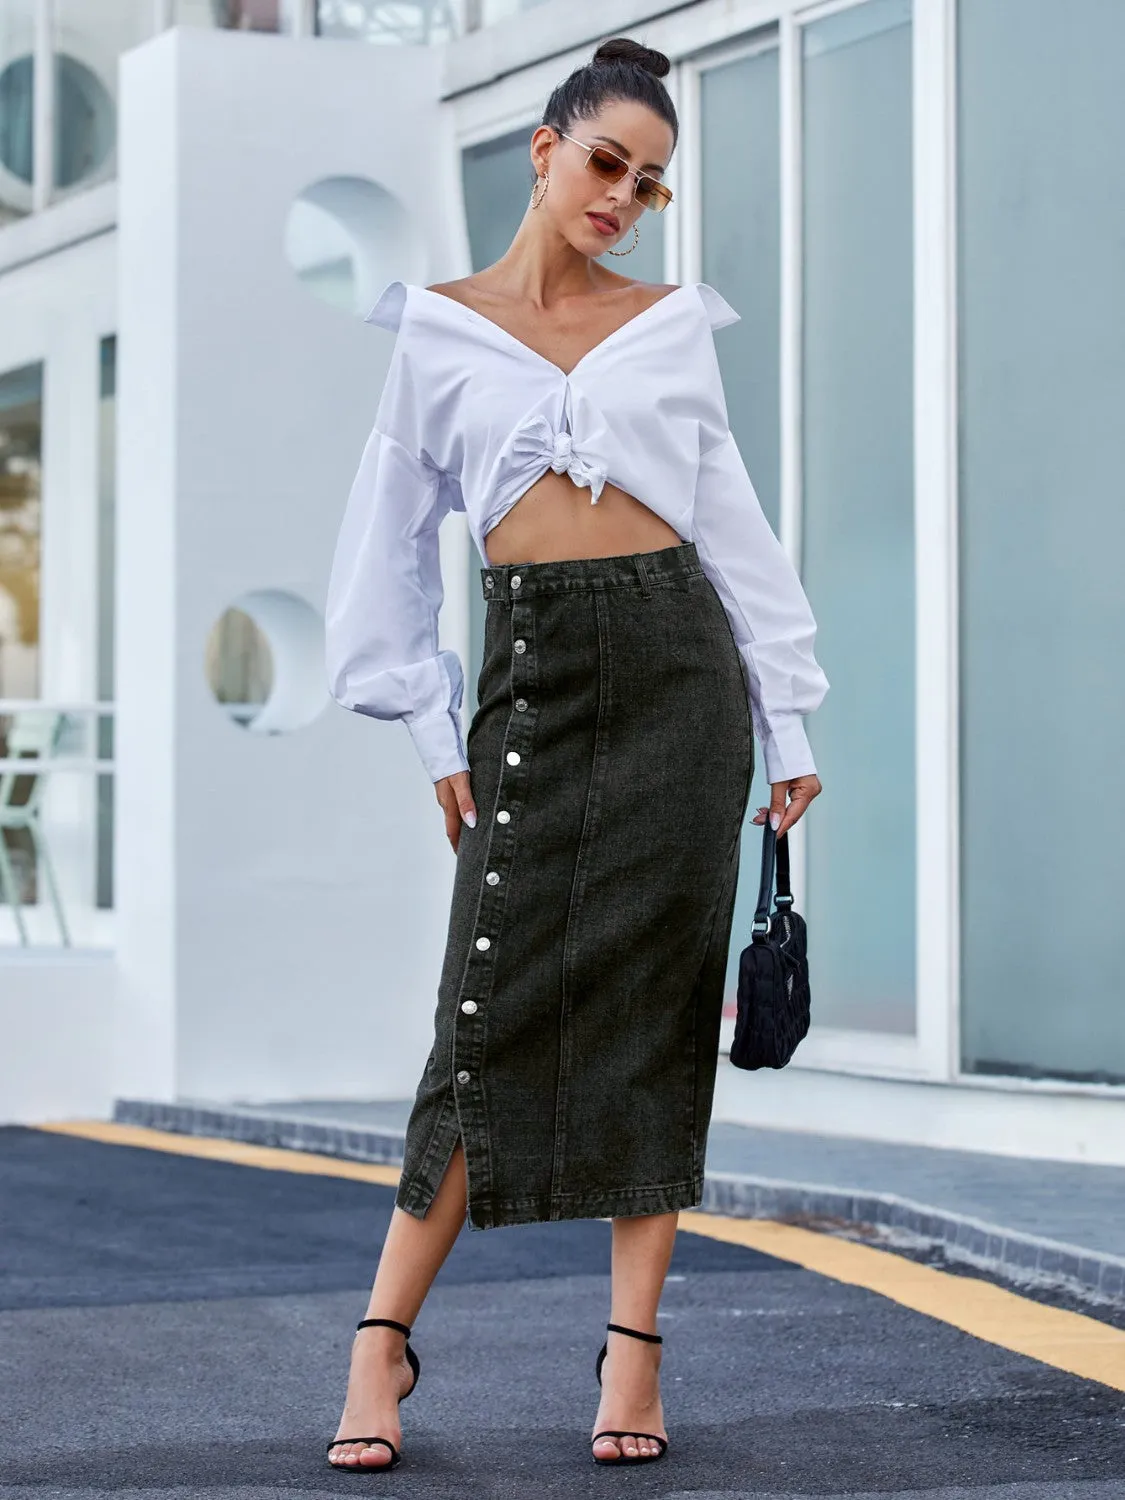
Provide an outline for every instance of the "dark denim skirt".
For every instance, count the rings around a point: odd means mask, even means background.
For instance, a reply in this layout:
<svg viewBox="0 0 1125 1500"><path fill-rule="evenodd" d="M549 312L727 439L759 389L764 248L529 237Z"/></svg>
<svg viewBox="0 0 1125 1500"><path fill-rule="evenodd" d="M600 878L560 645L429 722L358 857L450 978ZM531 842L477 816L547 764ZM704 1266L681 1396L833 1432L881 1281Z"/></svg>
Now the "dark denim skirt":
<svg viewBox="0 0 1125 1500"><path fill-rule="evenodd" d="M432 1045L408 1124L397 1205L422 1219L461 1137L467 1166L469 1225L477 1229L537 1221L663 1213L700 1204L740 845L755 759L749 705L737 649L721 600L701 568L694 543L642 553L480 569L487 610L478 702L466 739L478 826L462 826Z"/></svg>

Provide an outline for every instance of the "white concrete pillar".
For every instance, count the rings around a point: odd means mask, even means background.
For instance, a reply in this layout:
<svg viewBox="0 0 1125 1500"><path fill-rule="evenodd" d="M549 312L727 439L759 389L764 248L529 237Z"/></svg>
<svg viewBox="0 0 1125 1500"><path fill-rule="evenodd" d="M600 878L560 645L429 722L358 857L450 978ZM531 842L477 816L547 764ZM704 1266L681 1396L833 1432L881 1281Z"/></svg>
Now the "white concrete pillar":
<svg viewBox="0 0 1125 1500"><path fill-rule="evenodd" d="M413 1091L428 1049L454 864L435 797L404 727L348 714L323 694L321 710L307 726L284 734L247 733L212 697L203 667L209 632L224 611L249 592L277 591L322 613L333 546L348 489L372 421L394 336L314 297L285 261L286 218L298 193L329 178L369 180L374 205L362 251L372 280L434 281L463 269L450 254L449 205L458 201L455 154L442 138L437 51L340 45L176 28L129 54L122 63L119 400L120 420L118 678L120 1012L118 1093L214 1099L400 1095ZM442 632L463 652L464 624L445 609ZM300 618L300 603L262 617Z"/></svg>

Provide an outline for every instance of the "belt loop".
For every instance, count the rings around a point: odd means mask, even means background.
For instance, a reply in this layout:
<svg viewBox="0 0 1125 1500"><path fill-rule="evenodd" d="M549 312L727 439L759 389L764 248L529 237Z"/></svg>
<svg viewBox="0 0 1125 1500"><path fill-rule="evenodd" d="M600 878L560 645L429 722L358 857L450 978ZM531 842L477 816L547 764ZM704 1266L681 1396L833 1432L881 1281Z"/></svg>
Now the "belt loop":
<svg viewBox="0 0 1125 1500"><path fill-rule="evenodd" d="M651 594L651 586L645 564L643 558L640 554L634 554L634 559L636 571L639 579L644 597L648 598Z"/></svg>

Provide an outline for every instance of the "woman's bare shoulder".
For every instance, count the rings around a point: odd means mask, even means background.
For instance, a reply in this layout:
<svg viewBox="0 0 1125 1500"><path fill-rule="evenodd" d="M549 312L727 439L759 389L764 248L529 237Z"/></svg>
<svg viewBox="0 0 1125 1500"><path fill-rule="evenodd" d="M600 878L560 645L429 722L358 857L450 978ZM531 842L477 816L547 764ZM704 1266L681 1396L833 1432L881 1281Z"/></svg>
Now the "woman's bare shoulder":
<svg viewBox="0 0 1125 1500"><path fill-rule="evenodd" d="M651 302L655 302L672 293L681 289L680 284L651 284L637 282L636 287L643 288L647 292L652 293Z"/></svg>
<svg viewBox="0 0 1125 1500"><path fill-rule="evenodd" d="M446 296L467 306L472 307L473 279L469 276L427 286L425 290Z"/></svg>

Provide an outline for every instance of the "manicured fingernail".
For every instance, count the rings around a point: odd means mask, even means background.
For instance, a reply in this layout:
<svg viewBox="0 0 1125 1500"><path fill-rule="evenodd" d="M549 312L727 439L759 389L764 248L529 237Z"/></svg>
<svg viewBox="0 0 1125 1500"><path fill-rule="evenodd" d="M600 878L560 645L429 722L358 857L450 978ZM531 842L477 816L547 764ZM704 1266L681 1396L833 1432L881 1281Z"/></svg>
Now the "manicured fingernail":
<svg viewBox="0 0 1125 1500"><path fill-rule="evenodd" d="M775 812L770 815L771 828L776 832L780 826L781 816Z"/></svg>
<svg viewBox="0 0 1125 1500"><path fill-rule="evenodd" d="M476 825L477 819L475 811L469 810L463 814L465 823L470 827L475 827Z"/></svg>

